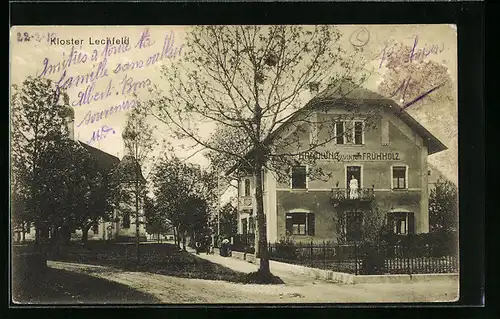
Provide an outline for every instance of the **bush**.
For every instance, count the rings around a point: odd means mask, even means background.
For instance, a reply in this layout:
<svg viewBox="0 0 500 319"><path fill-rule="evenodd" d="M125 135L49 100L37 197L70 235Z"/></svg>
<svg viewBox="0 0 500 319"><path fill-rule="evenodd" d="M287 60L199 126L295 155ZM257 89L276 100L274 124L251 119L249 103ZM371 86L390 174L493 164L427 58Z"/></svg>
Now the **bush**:
<svg viewBox="0 0 500 319"><path fill-rule="evenodd" d="M375 246L371 245L366 245L361 248L362 256L363 261L361 270L362 274L383 274L385 267L385 260L384 256L380 252L379 248Z"/></svg>
<svg viewBox="0 0 500 319"><path fill-rule="evenodd" d="M408 249L412 255L418 257L425 256L434 257L456 255L458 250L458 236L457 232L444 231L438 232L415 234L404 236L391 234L387 234L382 237L379 245L384 247L397 246L401 246L402 249Z"/></svg>
<svg viewBox="0 0 500 319"><path fill-rule="evenodd" d="M279 242L275 244L273 248L270 252L270 256L277 258L290 260L294 260L298 259L299 256L295 242L290 238L288 237L282 237Z"/></svg>

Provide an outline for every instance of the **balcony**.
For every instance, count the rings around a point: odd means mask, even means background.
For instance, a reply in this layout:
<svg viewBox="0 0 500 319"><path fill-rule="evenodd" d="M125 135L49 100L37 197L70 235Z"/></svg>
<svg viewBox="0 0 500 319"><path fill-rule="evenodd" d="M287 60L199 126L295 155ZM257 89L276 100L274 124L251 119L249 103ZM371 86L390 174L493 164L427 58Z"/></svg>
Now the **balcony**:
<svg viewBox="0 0 500 319"><path fill-rule="evenodd" d="M338 206L339 204L358 203L368 203L372 202L375 198L374 190L374 186L371 188L360 188L356 190L352 190L348 188L332 188L332 197L331 199L334 206Z"/></svg>

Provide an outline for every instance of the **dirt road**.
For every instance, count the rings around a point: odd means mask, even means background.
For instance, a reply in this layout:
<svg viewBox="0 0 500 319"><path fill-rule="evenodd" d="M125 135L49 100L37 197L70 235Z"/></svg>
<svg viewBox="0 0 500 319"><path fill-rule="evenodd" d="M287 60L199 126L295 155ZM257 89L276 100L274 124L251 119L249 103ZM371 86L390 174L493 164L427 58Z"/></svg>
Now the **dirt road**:
<svg viewBox="0 0 500 319"><path fill-rule="evenodd" d="M142 272L126 272L110 267L62 262L48 261L49 267L87 274L100 278L123 284L139 291L151 294L158 298L163 303L301 303L318 302L336 303L359 302L411 302L444 301L454 300L458 292L458 281L446 280L432 282L423 282L407 284L368 284L348 285L331 283L309 278L303 278L292 275L282 278L286 284L280 285L262 285L240 284L221 281L181 278ZM247 269L241 269L245 272L253 271L254 265L249 264Z"/></svg>

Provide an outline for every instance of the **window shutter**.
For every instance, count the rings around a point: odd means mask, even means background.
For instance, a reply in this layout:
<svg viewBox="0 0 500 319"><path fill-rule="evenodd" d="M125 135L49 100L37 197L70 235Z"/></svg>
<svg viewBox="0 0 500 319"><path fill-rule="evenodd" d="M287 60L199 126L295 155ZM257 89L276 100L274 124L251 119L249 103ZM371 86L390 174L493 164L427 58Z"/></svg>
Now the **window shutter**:
<svg viewBox="0 0 500 319"><path fill-rule="evenodd" d="M415 226L414 217L414 213L408 213L408 234L414 234L415 232Z"/></svg>
<svg viewBox="0 0 500 319"><path fill-rule="evenodd" d="M310 236L314 236L315 234L315 217L313 213L309 213L308 215L307 213L307 219L308 231L308 235Z"/></svg>
<svg viewBox="0 0 500 319"><path fill-rule="evenodd" d="M290 234L294 233L293 232L293 226L292 215L288 213L287 213L285 217L286 219L286 232Z"/></svg>

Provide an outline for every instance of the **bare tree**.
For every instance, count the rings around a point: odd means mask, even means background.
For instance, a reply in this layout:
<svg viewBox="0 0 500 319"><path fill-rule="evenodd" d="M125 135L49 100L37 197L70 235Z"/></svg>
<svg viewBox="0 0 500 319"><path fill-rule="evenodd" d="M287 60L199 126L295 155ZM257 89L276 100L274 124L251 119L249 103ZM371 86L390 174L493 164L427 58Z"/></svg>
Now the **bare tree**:
<svg viewBox="0 0 500 319"><path fill-rule="evenodd" d="M326 113L331 105L345 102L345 97L359 87L369 75L364 69L364 60L357 50L348 53L343 47L340 33L334 26L197 26L188 34L187 43L190 49L179 63L163 69L163 74L168 84L164 92L160 92L156 102L159 107L156 117L171 127L179 138L188 138L214 152L213 158L228 166L240 163L238 169L254 174L256 178L255 194L257 213L258 253L260 257L259 272L263 275L270 275L262 188L263 184L262 175L264 169L282 178L288 175L287 167L299 156L307 154L335 139L334 127L338 120L352 118L360 112L361 105L352 102L344 103L349 112L340 116L315 117L316 112ZM305 145L301 138L309 127L315 132L310 132L313 138ZM214 133L206 128L207 122L218 126ZM349 136L353 128L349 128L340 134ZM310 174L322 175L321 170L311 170ZM311 99L311 92L317 94L317 98ZM315 158L307 158L313 163Z"/></svg>
<svg viewBox="0 0 500 319"><path fill-rule="evenodd" d="M146 181L142 174L142 167L146 162L155 144L153 136L153 128L148 122L148 115L147 110L149 105L140 103L128 114L126 125L122 135L123 140L129 156L133 158L132 164L134 173L133 180L127 180L133 184L125 186L131 196L135 202L135 210L133 215L135 215L136 235L137 263L140 263L140 234L139 229L141 222L140 205L144 204L144 199L146 195Z"/></svg>

